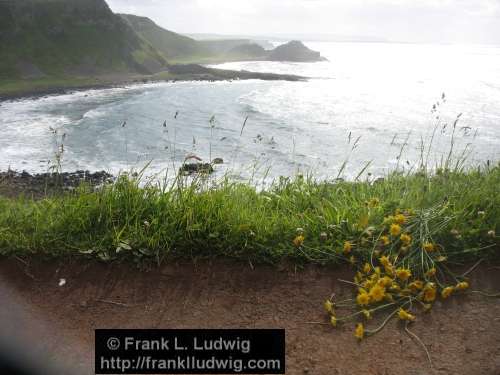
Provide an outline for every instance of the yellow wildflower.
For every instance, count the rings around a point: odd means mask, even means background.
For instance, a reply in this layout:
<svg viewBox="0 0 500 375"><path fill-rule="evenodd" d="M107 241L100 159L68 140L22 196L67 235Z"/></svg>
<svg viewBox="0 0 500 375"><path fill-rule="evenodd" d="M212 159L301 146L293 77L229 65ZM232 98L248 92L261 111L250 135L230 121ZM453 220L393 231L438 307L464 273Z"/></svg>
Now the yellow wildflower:
<svg viewBox="0 0 500 375"><path fill-rule="evenodd" d="M303 235L299 235L293 240L293 244L297 247L298 247L302 246L303 242L304 242L305 238Z"/></svg>
<svg viewBox="0 0 500 375"><path fill-rule="evenodd" d="M396 270L396 275L400 280L404 281L408 280L411 276L411 271L408 269L400 268Z"/></svg>
<svg viewBox="0 0 500 375"><path fill-rule="evenodd" d="M423 298L425 302L432 302L435 300L436 296L436 287L434 283L427 283L425 287L424 286Z"/></svg>
<svg viewBox="0 0 500 375"><path fill-rule="evenodd" d="M384 267L386 274L391 277L394 277L394 267L391 265L387 265L389 266Z"/></svg>
<svg viewBox="0 0 500 375"><path fill-rule="evenodd" d="M429 242L425 242L422 247L424 251L429 252L433 252L435 250L435 246L434 244Z"/></svg>
<svg viewBox="0 0 500 375"><path fill-rule="evenodd" d="M368 305L370 302L370 298L369 294L364 291L365 292L360 292L357 296L356 300L359 305L362 306Z"/></svg>
<svg viewBox="0 0 500 375"><path fill-rule="evenodd" d="M334 305L332 301L330 300L326 300L324 303L324 309L329 313L333 313L334 311Z"/></svg>
<svg viewBox="0 0 500 375"><path fill-rule="evenodd" d="M419 280L416 280L414 281L408 285L414 292L418 290L421 290L424 286L423 282Z"/></svg>
<svg viewBox="0 0 500 375"><path fill-rule="evenodd" d="M355 337L360 340L362 340L364 336L364 327L362 323L358 323L355 330Z"/></svg>
<svg viewBox="0 0 500 375"><path fill-rule="evenodd" d="M408 234L402 234L400 237L401 242L406 246L410 245L412 239L410 235Z"/></svg>
<svg viewBox="0 0 500 375"><path fill-rule="evenodd" d="M443 299L445 299L449 297L452 293L454 290L454 288L452 287L446 287L441 291L441 295Z"/></svg>
<svg viewBox="0 0 500 375"><path fill-rule="evenodd" d="M392 285L393 279L387 276L383 276L378 282L379 285L383 287L390 287Z"/></svg>
<svg viewBox="0 0 500 375"><path fill-rule="evenodd" d="M391 265L389 258L386 256L382 256L379 260L381 264L385 267L389 266L390 265Z"/></svg>
<svg viewBox="0 0 500 375"><path fill-rule="evenodd" d="M352 254L349 259L349 262L353 265L355 265L356 261L356 259Z"/></svg>
<svg viewBox="0 0 500 375"><path fill-rule="evenodd" d="M380 241L383 246L386 246L390 244L390 240L388 236L385 235L380 237Z"/></svg>
<svg viewBox="0 0 500 375"><path fill-rule="evenodd" d="M401 288L398 283L393 281L390 288L391 291L398 292L402 289Z"/></svg>
<svg viewBox="0 0 500 375"><path fill-rule="evenodd" d="M401 225L402 223L403 225L406 221L406 217L402 214L398 214L394 216L394 222Z"/></svg>
<svg viewBox="0 0 500 375"><path fill-rule="evenodd" d="M369 202L368 203L369 207L373 208L379 206L380 202L381 201L377 198L371 198Z"/></svg>
<svg viewBox="0 0 500 375"><path fill-rule="evenodd" d="M369 263L365 263L363 268L363 272L367 274L371 271L371 267Z"/></svg>
<svg viewBox="0 0 500 375"><path fill-rule="evenodd" d="M455 286L455 290L464 290L468 288L469 288L469 283L465 281L461 282L460 282Z"/></svg>
<svg viewBox="0 0 500 375"><path fill-rule="evenodd" d="M378 302L382 300L385 296L385 288L380 286L381 285L375 285L370 289L369 294L370 300L373 300L374 302Z"/></svg>
<svg viewBox="0 0 500 375"><path fill-rule="evenodd" d="M374 267L374 273L379 276L380 276L381 272L380 267L376 266L378 267Z"/></svg>
<svg viewBox="0 0 500 375"><path fill-rule="evenodd" d="M362 284L362 286L368 289L370 289L376 282L374 280L368 279L369 280L365 280Z"/></svg>
<svg viewBox="0 0 500 375"><path fill-rule="evenodd" d="M363 309L362 312L367 320L370 320L372 317L370 310Z"/></svg>
<svg viewBox="0 0 500 375"><path fill-rule="evenodd" d="M350 241L345 241L343 246L343 250L345 254L349 254L352 250L352 245Z"/></svg>
<svg viewBox="0 0 500 375"><path fill-rule="evenodd" d="M337 319L336 317L332 315L330 319L330 322L333 327L336 327L337 325Z"/></svg>
<svg viewBox="0 0 500 375"><path fill-rule="evenodd" d="M398 313L398 316L400 320L410 321L414 321L415 320L415 316L411 314L407 311L402 308L401 307Z"/></svg>
<svg viewBox="0 0 500 375"><path fill-rule="evenodd" d="M354 282L357 284L359 284L363 279L363 275L358 271L355 276L354 278Z"/></svg>
<svg viewBox="0 0 500 375"><path fill-rule="evenodd" d="M432 267L434 268L429 269L426 273L427 278L428 277L431 277L435 275L436 273L436 268Z"/></svg>
<svg viewBox="0 0 500 375"><path fill-rule="evenodd" d="M392 224L390 227L390 234L394 237L398 236L401 232L401 228L400 225L396 224Z"/></svg>

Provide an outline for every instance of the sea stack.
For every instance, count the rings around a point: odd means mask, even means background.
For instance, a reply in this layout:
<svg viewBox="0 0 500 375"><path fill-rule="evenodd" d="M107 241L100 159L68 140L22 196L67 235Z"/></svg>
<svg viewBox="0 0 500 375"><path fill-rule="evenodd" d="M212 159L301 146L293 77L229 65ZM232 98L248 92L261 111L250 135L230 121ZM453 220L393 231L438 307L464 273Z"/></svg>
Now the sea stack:
<svg viewBox="0 0 500 375"><path fill-rule="evenodd" d="M326 58L321 56L320 52L314 51L305 46L302 42L298 41L291 41L276 48L269 53L267 60L272 61L280 61L303 62L311 62L326 61Z"/></svg>

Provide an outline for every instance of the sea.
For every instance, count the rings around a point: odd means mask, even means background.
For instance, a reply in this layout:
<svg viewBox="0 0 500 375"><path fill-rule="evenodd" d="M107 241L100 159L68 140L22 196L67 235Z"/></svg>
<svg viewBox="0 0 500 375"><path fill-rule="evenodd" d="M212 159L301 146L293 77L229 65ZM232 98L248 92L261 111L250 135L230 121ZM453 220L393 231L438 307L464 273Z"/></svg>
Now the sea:
<svg viewBox="0 0 500 375"><path fill-rule="evenodd" d="M121 172L140 171L149 176L175 176L181 163L196 161L209 162L216 158L222 158L224 163L216 166L215 176L247 181L272 181L282 176L308 175L319 180L377 178L395 170L412 171L424 164L429 168L438 168L451 156L469 166L492 164L500 161L500 46L484 45L433 45L429 44L304 42L307 46L322 53L329 61L310 63L269 62L233 62L211 66L224 69L293 74L309 78L300 82L248 80L209 82L169 82L141 84L0 102L0 170L11 169L33 173L50 171L56 167L68 172L78 170L104 170L116 175Z"/></svg>

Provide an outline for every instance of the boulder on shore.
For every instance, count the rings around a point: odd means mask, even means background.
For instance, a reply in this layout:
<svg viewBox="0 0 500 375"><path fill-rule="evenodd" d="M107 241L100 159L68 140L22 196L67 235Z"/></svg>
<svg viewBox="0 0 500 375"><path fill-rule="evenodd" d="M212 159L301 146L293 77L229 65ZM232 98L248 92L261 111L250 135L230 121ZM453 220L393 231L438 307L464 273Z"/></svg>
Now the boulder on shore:
<svg viewBox="0 0 500 375"><path fill-rule="evenodd" d="M179 171L181 175L203 174L210 174L214 172L213 166L209 163L186 163L181 166Z"/></svg>

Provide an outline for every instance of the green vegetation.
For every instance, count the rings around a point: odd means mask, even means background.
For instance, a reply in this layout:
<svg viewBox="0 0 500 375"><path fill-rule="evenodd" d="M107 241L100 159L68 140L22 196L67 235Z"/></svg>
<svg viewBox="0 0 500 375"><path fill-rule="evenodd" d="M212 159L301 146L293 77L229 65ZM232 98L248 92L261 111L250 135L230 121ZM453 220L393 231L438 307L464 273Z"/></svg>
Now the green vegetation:
<svg viewBox="0 0 500 375"><path fill-rule="evenodd" d="M148 18L125 14L119 15L128 23L135 32L146 40L166 58L170 61L176 58L210 55L211 54L210 50L195 40L162 28L157 25L151 20Z"/></svg>
<svg viewBox="0 0 500 375"><path fill-rule="evenodd" d="M102 81L90 78L54 78L46 77L48 78L43 78L28 80L8 80L0 81L0 95L13 95L22 92L36 93L39 92L46 92L55 88L59 89L70 88L80 88L98 86L101 84L106 84L106 81Z"/></svg>
<svg viewBox="0 0 500 375"><path fill-rule="evenodd" d="M0 7L0 42L2 58L0 62L0 80L49 78L85 77L107 73L135 73L150 74L165 68L167 62L162 55L132 30L122 18L113 14L104 0L100 1L79 0L70 2L61 0L41 1L23 0L16 2L1 2Z"/></svg>
<svg viewBox="0 0 500 375"><path fill-rule="evenodd" d="M384 218L395 214L396 209L405 210L417 222L415 240L440 244L440 253L453 262L498 256L498 238L495 234L500 225L500 166L462 172L443 171L433 176L422 173L410 175L392 174L380 182L318 182L302 177L292 180L283 178L270 189L260 192L246 184L223 181L215 187L201 179L189 184L181 178L167 187L150 184L140 188L139 180L123 176L114 184L96 191L84 186L75 192L40 200L0 198L0 254L8 255L86 256L106 260L126 258L138 261L148 259L159 262L170 257L192 258L222 256L258 262L276 262L285 258L318 263L334 263L347 260L343 252L346 240L352 244L352 256L369 262L373 248L369 244L381 234L371 229L383 226Z"/></svg>

